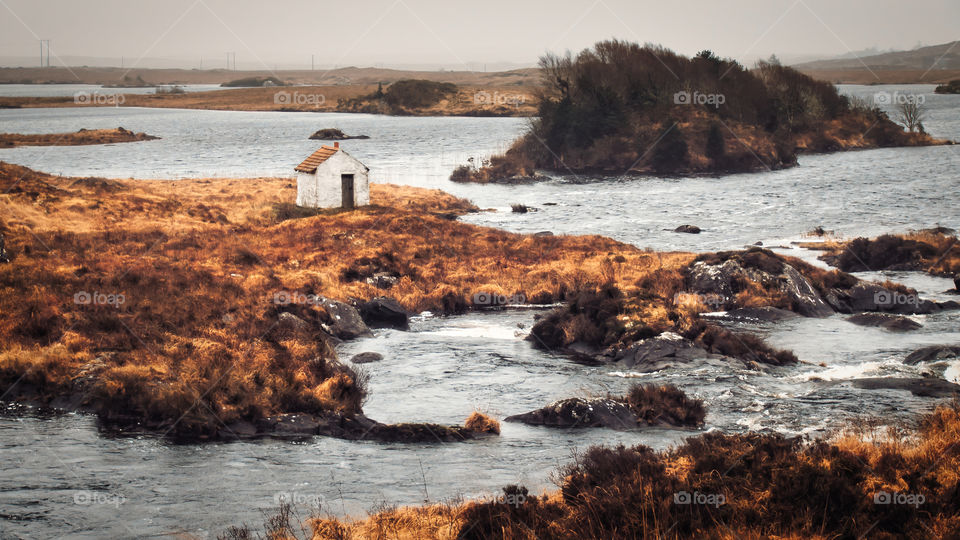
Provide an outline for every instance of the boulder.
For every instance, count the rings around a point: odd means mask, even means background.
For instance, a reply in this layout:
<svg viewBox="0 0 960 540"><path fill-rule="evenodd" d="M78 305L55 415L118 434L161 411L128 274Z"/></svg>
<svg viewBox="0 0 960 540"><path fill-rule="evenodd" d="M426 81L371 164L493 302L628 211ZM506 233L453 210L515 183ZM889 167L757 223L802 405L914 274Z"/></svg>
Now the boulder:
<svg viewBox="0 0 960 540"><path fill-rule="evenodd" d="M364 321L357 309L347 304L326 298L322 298L321 305L328 315L331 321L329 325L328 332L338 338L346 340L372 336L372 333Z"/></svg>
<svg viewBox="0 0 960 540"><path fill-rule="evenodd" d="M367 325L372 328L390 328L402 330L408 330L409 326L409 314L396 300L386 297L379 297L366 302L361 303L358 307L360 316Z"/></svg>
<svg viewBox="0 0 960 540"><path fill-rule="evenodd" d="M884 313L862 313L845 319L854 324L865 326L881 327L893 331L907 331L919 329L922 325L907 317L892 315Z"/></svg>
<svg viewBox="0 0 960 540"><path fill-rule="evenodd" d="M356 364L361 364L377 362L383 360L383 355L379 353L373 352L363 352L358 354L357 354L350 358L350 362Z"/></svg>
<svg viewBox="0 0 960 540"><path fill-rule="evenodd" d="M865 281L859 281L848 289L833 289L826 296L827 302L837 311L843 313L853 313L867 311L879 311L898 314L927 314L949 309L956 309L953 301L940 304L932 301L920 299L916 293L907 294L888 289L879 284Z"/></svg>
<svg viewBox="0 0 960 540"><path fill-rule="evenodd" d="M904 363L910 365L915 365L924 362L930 362L960 357L960 346L948 345L936 345L924 347L913 352L904 359Z"/></svg>
<svg viewBox="0 0 960 540"><path fill-rule="evenodd" d="M300 331L305 330L309 330L312 326L310 323L291 313L287 312L283 312L279 314L278 319L280 326Z"/></svg>
<svg viewBox="0 0 960 540"><path fill-rule="evenodd" d="M376 272L365 280L367 284L372 285L380 289L388 289L395 285L398 279L398 276L390 272Z"/></svg>
<svg viewBox="0 0 960 540"><path fill-rule="evenodd" d="M676 227L672 232L680 233L695 234L699 234L701 231L701 229L694 225L687 224Z"/></svg>
<svg viewBox="0 0 960 540"><path fill-rule="evenodd" d="M555 402L545 407L526 413L507 417L505 421L552 427L572 428L577 427L606 427L614 429L629 429L637 426L637 420L635 415L628 405L621 401L607 398L584 399L580 398L571 398Z"/></svg>

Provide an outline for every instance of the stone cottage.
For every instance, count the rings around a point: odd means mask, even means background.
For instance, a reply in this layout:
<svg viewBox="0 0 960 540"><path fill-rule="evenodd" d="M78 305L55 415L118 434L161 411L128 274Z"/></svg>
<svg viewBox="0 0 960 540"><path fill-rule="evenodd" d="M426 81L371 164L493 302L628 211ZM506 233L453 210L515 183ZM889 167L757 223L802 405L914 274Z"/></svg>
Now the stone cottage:
<svg viewBox="0 0 960 540"><path fill-rule="evenodd" d="M339 147L336 141L332 147L324 145L295 168L298 174L297 181L297 205L302 207L323 208L335 208L340 207L348 209L368 205L370 200L369 192L368 167Z"/></svg>

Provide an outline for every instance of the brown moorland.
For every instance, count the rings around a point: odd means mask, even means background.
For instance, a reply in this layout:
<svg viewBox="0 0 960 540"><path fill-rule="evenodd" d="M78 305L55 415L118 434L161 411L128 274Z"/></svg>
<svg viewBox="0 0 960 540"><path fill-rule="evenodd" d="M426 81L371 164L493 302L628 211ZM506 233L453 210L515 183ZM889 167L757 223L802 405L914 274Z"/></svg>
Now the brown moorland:
<svg viewBox="0 0 960 540"><path fill-rule="evenodd" d="M0 390L6 398L45 403L82 398L82 405L108 420L141 422L152 429L184 436L210 436L222 427L284 413L337 413L348 415L360 412L364 393L356 375L337 361L330 338L320 330L329 317L322 306L310 301L280 306L273 301L278 292L296 293L298 298L368 299L385 293L349 270L378 268L393 270L400 278L388 292L408 310L453 313L470 308L473 294L522 295L541 302L555 302L572 293L611 280L632 291L639 280L659 271L676 272L694 257L684 253L650 253L601 237L533 237L459 223L449 218L475 208L469 203L438 191L375 184L371 192L375 205L350 212L312 212L292 206L296 186L287 178L136 181L57 177L9 164L0 164L0 230L10 262L0 264ZM311 328L280 323L281 310L311 323ZM651 303L636 314L654 319L667 311Z"/></svg>
<svg viewBox="0 0 960 540"><path fill-rule="evenodd" d="M6 148L24 146L65 146L107 144L155 140L159 138L142 132L136 133L121 127L114 129L98 129L92 130L84 129L71 133L47 134L24 134L0 133L0 148Z"/></svg>

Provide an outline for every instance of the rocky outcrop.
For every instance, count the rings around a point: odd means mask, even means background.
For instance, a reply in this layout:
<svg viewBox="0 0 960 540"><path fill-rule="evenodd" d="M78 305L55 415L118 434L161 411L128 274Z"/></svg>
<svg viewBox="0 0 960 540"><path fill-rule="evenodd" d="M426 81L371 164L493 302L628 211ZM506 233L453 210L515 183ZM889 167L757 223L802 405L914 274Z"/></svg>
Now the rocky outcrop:
<svg viewBox="0 0 960 540"><path fill-rule="evenodd" d="M552 427L570 428L603 427L614 429L628 429L637 427L637 420L635 414L627 404L622 401L609 398L596 398L590 399L574 398L557 401L540 409L526 413L507 417L505 421Z"/></svg>
<svg viewBox="0 0 960 540"><path fill-rule="evenodd" d="M906 317L893 315L882 313L875 313L863 313L847 318L847 321L862 326L880 327L892 331L907 331L919 329L922 325L911 319Z"/></svg>
<svg viewBox="0 0 960 540"><path fill-rule="evenodd" d="M640 372L653 372L683 364L687 364L711 357L710 353L679 335L671 332L665 332L655 337L646 339L636 343L625 349L609 353L608 361L616 362L620 367Z"/></svg>
<svg viewBox="0 0 960 540"><path fill-rule="evenodd" d="M688 291L696 294L707 295L714 300L718 308L728 309L734 307L734 296L742 290L744 279L779 288L789 299L792 311L807 317L827 317L835 311L821 296L815 286L794 267L769 255L774 262L763 268L745 264L737 258L731 257L721 262L701 261L696 262L689 268L686 282ZM744 253L767 253L757 247Z"/></svg>
<svg viewBox="0 0 960 540"><path fill-rule="evenodd" d="M10 258L9 254L5 248L5 240L4 236L0 233L0 263L10 263Z"/></svg>
<svg viewBox="0 0 960 540"><path fill-rule="evenodd" d="M954 345L936 345L924 347L913 352L904 359L904 363L910 365L915 365L920 363L940 361L941 360L952 359L960 357L960 346Z"/></svg>
<svg viewBox="0 0 960 540"><path fill-rule="evenodd" d="M410 314L394 299L386 297L378 297L366 302L362 302L357 306L361 317L368 327L373 328L389 328L403 330L409 330L409 318Z"/></svg>

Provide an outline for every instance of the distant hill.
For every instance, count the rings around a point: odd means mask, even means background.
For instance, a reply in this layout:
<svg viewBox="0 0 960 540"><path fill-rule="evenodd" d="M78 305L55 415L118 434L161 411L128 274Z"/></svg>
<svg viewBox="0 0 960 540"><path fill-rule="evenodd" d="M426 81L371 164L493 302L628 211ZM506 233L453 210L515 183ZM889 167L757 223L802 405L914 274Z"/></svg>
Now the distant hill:
<svg viewBox="0 0 960 540"><path fill-rule="evenodd" d="M374 68L345 67L336 69L259 71L235 71L219 69L205 70L177 69L129 69L102 67L42 68L36 67L0 68L0 83L79 83L109 85L122 83L125 77L133 79L140 78L149 85L192 84L221 84L238 79L273 76L289 84L302 85L368 85L382 82L386 84L405 79L417 79L476 86L517 86L539 83L539 69L529 68L498 72L460 71L415 71Z"/></svg>
<svg viewBox="0 0 960 540"><path fill-rule="evenodd" d="M796 63L791 66L812 77L838 83L867 84L944 83L960 77L960 40L948 43L920 48L908 51L899 51L870 55L854 55L850 54L837 58Z"/></svg>

